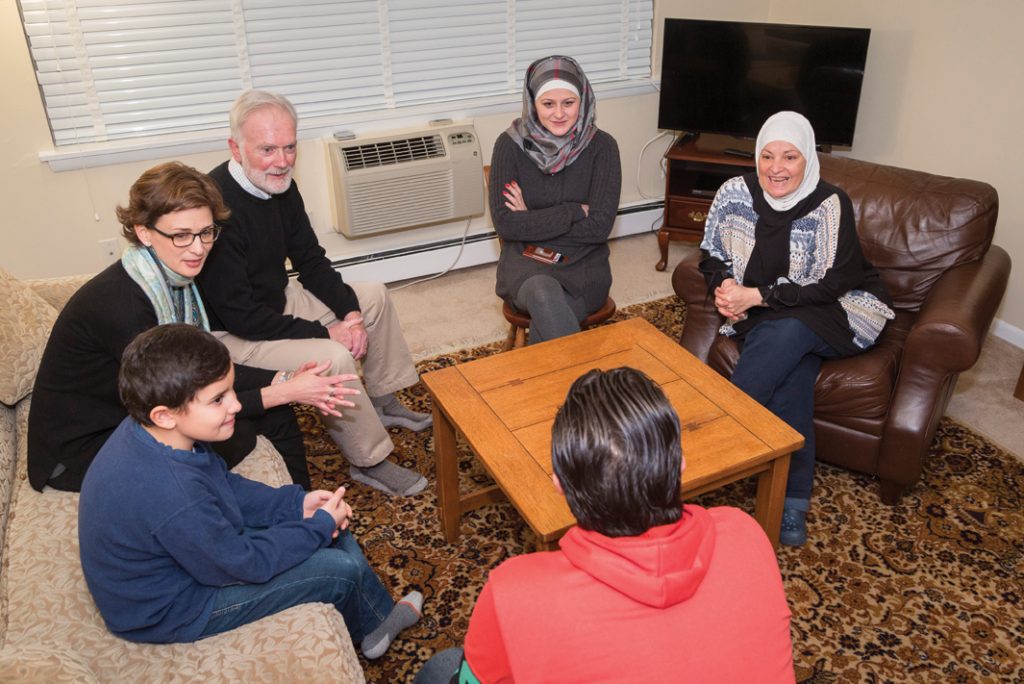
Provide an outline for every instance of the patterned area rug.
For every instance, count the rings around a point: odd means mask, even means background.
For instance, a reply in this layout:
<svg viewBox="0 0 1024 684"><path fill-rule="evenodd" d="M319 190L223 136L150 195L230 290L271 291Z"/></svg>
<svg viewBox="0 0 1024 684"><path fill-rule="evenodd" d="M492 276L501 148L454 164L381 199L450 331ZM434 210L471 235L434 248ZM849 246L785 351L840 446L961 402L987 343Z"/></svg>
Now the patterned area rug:
<svg viewBox="0 0 1024 684"><path fill-rule="evenodd" d="M793 616L792 629L797 678L802 682L1024 682L1024 465L957 422L942 420L922 480L893 508L880 503L873 479L823 464L818 468L808 544L799 550L781 546L779 562ZM369 683L408 682L433 652L462 642L475 600L490 570L507 558L533 550L533 535L510 504L491 505L463 515L461 539L450 546L444 539L437 516L431 434L392 430L400 463L424 473L432 483L424 493L410 499L392 499L348 479L347 465L313 411L301 407L299 417L306 439L314 485L327 489L352 485L347 497L357 514L352 526L369 559L396 598L415 588L426 596L424 619L397 641L382 659L363 663ZM672 297L623 309L613 320L640 315L676 339L684 318L682 304ZM747 480L697 499L702 506L733 505L752 512L755 482ZM499 352L498 343L431 358L418 364L421 373ZM491 482L463 444L460 465L463 490ZM429 410L429 398L421 384L403 392L403 400L421 410Z"/></svg>

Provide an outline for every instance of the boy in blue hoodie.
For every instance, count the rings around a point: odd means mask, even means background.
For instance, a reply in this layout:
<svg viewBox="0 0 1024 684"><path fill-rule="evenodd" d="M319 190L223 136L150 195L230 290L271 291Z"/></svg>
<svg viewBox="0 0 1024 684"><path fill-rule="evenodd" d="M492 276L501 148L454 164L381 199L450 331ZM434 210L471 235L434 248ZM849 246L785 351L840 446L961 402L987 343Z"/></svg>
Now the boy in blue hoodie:
<svg viewBox="0 0 1024 684"><path fill-rule="evenodd" d="M419 620L423 596L415 590L395 605L348 530L352 510L344 500L345 490L305 492L298 484L274 488L231 473L208 444L231 436L240 405L232 388L234 372L227 349L211 335L187 324L156 326L138 336L125 350L118 379L121 396L129 414L101 449L84 478L79 509L79 536L81 559L87 584L110 631L126 639L143 642L188 642L223 632L304 602L332 603L342 615L352 637L370 660L383 654L400 630Z"/></svg>

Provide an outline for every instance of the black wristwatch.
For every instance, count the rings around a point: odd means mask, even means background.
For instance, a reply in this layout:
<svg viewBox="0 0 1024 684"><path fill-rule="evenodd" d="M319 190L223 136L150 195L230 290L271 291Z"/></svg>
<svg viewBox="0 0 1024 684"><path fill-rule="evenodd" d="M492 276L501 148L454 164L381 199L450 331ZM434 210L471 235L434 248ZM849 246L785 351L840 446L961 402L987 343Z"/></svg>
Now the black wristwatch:
<svg viewBox="0 0 1024 684"><path fill-rule="evenodd" d="M759 286L758 289L762 299L762 305L767 305L768 299L771 296L772 286Z"/></svg>

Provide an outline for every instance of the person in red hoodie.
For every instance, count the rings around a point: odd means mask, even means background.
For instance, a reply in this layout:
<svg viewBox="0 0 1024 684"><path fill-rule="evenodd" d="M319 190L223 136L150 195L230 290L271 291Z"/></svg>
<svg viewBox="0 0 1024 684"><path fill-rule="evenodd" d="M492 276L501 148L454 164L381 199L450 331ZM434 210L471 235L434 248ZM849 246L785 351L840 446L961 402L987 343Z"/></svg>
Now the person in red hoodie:
<svg viewBox="0 0 1024 684"><path fill-rule="evenodd" d="M733 507L706 508L681 502L679 485L683 464L678 416L660 388L644 374L629 367L607 371L591 370L574 382L552 428L553 480L578 522L560 541L560 551L528 554L507 560L491 572L474 609L463 649L449 649L434 656L417 675L416 683L472 682L794 682L790 615L776 558L767 536L751 516Z"/></svg>

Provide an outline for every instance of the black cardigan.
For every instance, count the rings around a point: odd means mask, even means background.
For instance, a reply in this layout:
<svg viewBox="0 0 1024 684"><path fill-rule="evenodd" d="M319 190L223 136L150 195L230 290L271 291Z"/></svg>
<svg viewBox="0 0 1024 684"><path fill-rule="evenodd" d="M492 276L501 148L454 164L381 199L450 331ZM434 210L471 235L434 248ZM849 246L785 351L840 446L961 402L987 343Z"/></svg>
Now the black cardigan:
<svg viewBox="0 0 1024 684"><path fill-rule="evenodd" d="M69 471L64 479L80 484L90 463L109 436L127 414L119 398L117 383L121 357L126 346L136 335L157 325L156 313L149 299L140 286L132 280L119 261L95 276L72 296L60 314L48 339L33 389L28 435L28 471L31 485L40 492L59 462ZM236 366L235 388L242 406L240 417L255 417L265 413L259 389L271 383L275 371Z"/></svg>

